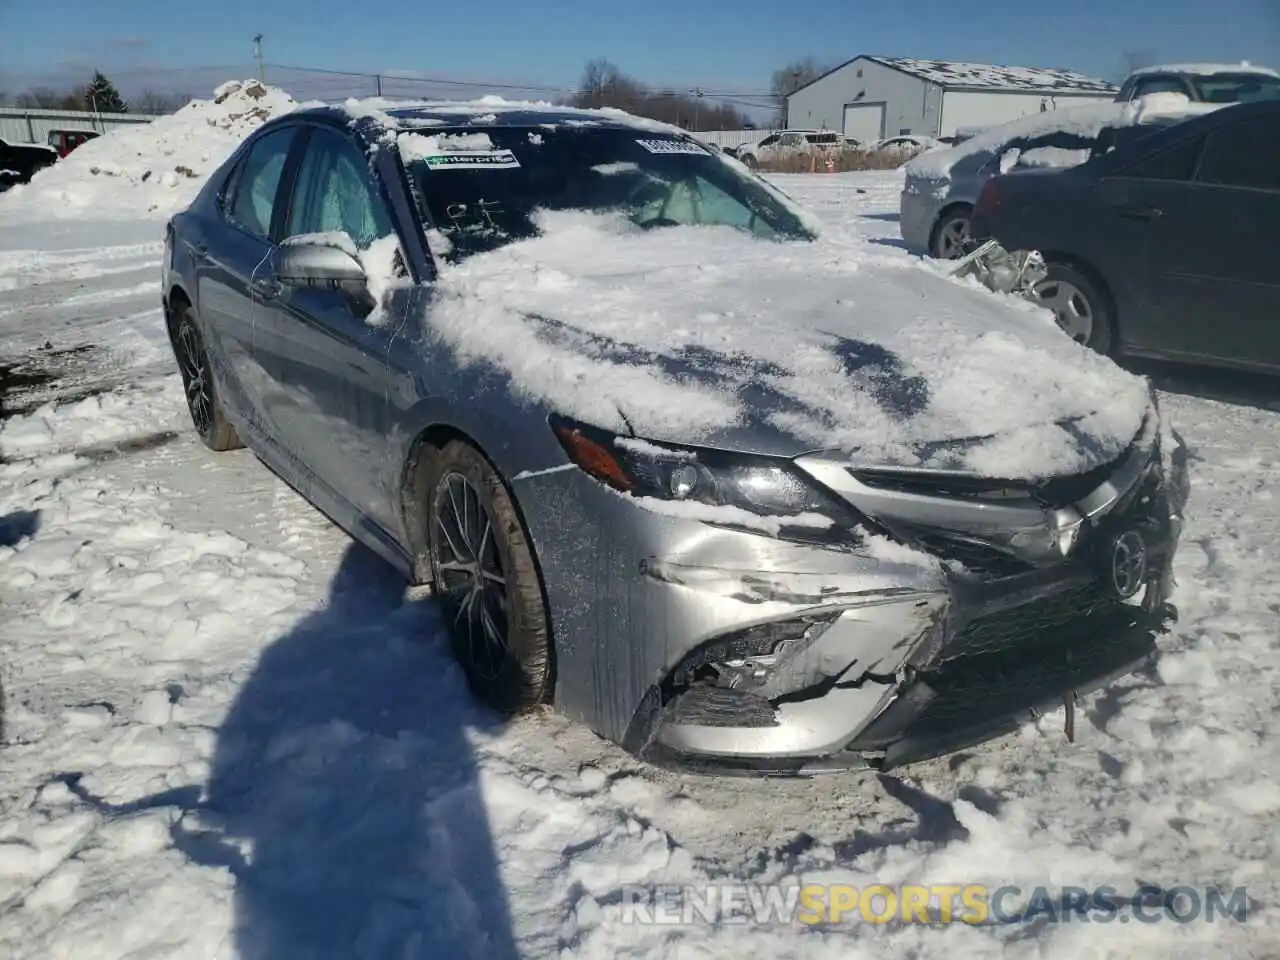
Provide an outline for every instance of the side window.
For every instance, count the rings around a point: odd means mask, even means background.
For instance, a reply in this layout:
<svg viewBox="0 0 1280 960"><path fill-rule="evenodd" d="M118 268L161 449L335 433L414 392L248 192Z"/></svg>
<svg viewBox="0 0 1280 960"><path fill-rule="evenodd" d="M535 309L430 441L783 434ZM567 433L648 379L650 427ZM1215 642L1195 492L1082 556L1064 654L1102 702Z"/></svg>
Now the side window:
<svg viewBox="0 0 1280 960"><path fill-rule="evenodd" d="M1280 191L1280 131L1272 124L1246 121L1220 128L1210 133L1196 178L1198 182L1223 186Z"/></svg>
<svg viewBox="0 0 1280 960"><path fill-rule="evenodd" d="M1133 99L1155 93L1180 93L1185 95L1187 91L1183 83L1177 77L1151 77L1139 81L1135 86Z"/></svg>
<svg viewBox="0 0 1280 960"><path fill-rule="evenodd" d="M776 133L763 139L758 145L760 147L770 147L775 145L780 138Z"/></svg>
<svg viewBox="0 0 1280 960"><path fill-rule="evenodd" d="M366 249L375 241L394 233L389 215L366 157L354 140L337 132L323 128L315 128L302 160L285 236L319 233L346 232L360 249Z"/></svg>
<svg viewBox="0 0 1280 960"><path fill-rule="evenodd" d="M234 177L234 184L225 211L229 219L249 233L265 238L269 236L277 191L289 151L297 129L289 127L271 133L258 140Z"/></svg>
<svg viewBox="0 0 1280 960"><path fill-rule="evenodd" d="M1140 179L1175 181L1190 181L1195 171L1196 165L1204 140L1204 136L1196 136L1179 142L1168 148L1142 158L1131 164L1120 172L1121 176Z"/></svg>

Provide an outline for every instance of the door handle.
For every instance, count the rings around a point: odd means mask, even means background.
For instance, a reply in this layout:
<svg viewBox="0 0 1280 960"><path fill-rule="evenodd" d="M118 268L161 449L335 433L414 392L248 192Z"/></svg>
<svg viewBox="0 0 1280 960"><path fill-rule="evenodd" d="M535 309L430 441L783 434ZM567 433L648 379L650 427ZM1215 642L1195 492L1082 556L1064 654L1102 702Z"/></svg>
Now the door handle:
<svg viewBox="0 0 1280 960"><path fill-rule="evenodd" d="M206 243L198 242L192 245L191 249L195 257L199 259L206 259L208 248Z"/></svg>
<svg viewBox="0 0 1280 960"><path fill-rule="evenodd" d="M1123 218L1142 221L1152 221L1162 217L1162 210L1158 208L1144 205L1121 205L1116 210L1117 214Z"/></svg>
<svg viewBox="0 0 1280 960"><path fill-rule="evenodd" d="M282 284L277 278L273 277L254 278L250 284L254 293L263 299L269 300L278 296L282 290Z"/></svg>

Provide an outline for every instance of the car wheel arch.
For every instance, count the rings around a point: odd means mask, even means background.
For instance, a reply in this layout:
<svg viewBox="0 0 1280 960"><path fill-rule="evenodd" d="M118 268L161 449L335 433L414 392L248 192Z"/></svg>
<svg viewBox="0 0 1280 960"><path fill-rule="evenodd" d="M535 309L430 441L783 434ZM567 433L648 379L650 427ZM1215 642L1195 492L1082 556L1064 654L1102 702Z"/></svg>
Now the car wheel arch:
<svg viewBox="0 0 1280 960"><path fill-rule="evenodd" d="M1123 342L1121 318L1113 288L1101 271L1083 258L1061 251L1048 250L1040 252L1047 264L1060 264L1078 271L1095 283L1104 299L1111 328L1112 346L1113 353L1119 350Z"/></svg>
<svg viewBox="0 0 1280 960"><path fill-rule="evenodd" d="M400 489L400 506L407 547L412 561L412 581L414 585L425 586L431 584L431 566L428 529L431 478L433 474L433 457L439 456L451 442L461 442L473 448L486 462L506 491L524 535L538 580L543 607L547 614L548 645L550 657L550 703L555 701L559 645L538 544L532 535L520 502L511 484L499 466L476 439L455 425L438 421L427 426L418 433L411 445L403 468Z"/></svg>
<svg viewBox="0 0 1280 960"><path fill-rule="evenodd" d="M975 205L968 201L952 201L943 207L935 218L930 230L928 241L928 248L931 254L935 247L939 232L944 224L958 212L967 211L971 216Z"/></svg>
<svg viewBox="0 0 1280 960"><path fill-rule="evenodd" d="M165 300L165 319L167 332L171 340L176 332L176 325L183 308L194 308L194 301L181 284L176 283L168 290Z"/></svg>

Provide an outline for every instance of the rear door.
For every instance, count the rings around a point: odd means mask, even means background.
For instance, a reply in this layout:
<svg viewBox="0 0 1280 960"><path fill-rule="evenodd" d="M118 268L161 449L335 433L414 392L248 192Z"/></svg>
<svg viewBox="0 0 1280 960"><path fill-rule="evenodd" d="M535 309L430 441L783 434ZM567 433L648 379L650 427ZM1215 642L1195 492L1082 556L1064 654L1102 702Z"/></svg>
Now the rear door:
<svg viewBox="0 0 1280 960"><path fill-rule="evenodd" d="M272 249L272 223L277 214L277 200L298 129L292 125L271 132L257 139L231 173L219 199L217 220L200 224L198 232L188 237L196 265L197 311L206 350L218 376L224 400L261 435L269 438L271 431L263 410L268 385L253 355L253 323L254 297L251 286L254 271Z"/></svg>
<svg viewBox="0 0 1280 960"><path fill-rule="evenodd" d="M1087 225L1087 231L1094 239L1094 261L1105 274L1117 300L1120 334L1126 346L1145 352L1168 353L1196 352L1200 345L1200 332L1179 322L1167 288L1168 254L1178 243L1189 243L1194 250L1202 245L1188 234L1188 205L1192 181L1205 136L1199 134L1161 142L1098 181L1096 194L1101 222Z"/></svg>
<svg viewBox="0 0 1280 960"><path fill-rule="evenodd" d="M403 322L412 288L394 282L393 274L404 275L403 260L382 187L357 139L335 128L314 125L309 131L281 236L282 247L261 263L254 278L266 297L256 316L255 352L271 383L270 406L272 422L278 425L281 441L320 483L385 530L395 530L394 496L387 487L395 474L388 457L387 353ZM370 277L370 300L331 286L281 284L276 275L281 250L311 234L351 242ZM388 286L393 287L375 308L374 299Z"/></svg>
<svg viewBox="0 0 1280 960"><path fill-rule="evenodd" d="M1275 256L1280 243L1280 128L1271 117L1255 116L1210 130L1193 181L1185 186L1175 204L1166 204L1153 229L1152 258L1161 280L1158 295L1170 325L1178 330L1178 342L1201 356L1240 364L1280 366L1280 275Z"/></svg>

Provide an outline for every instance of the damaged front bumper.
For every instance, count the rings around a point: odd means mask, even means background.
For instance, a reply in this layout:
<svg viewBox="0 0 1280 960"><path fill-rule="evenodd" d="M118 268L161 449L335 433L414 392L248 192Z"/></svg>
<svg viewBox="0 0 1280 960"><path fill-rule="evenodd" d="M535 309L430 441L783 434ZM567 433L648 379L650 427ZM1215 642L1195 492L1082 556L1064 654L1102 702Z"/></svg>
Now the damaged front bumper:
<svg viewBox="0 0 1280 960"><path fill-rule="evenodd" d="M762 572L758 576L649 559L642 569L653 579L722 596L748 591L793 605L792 615L716 638L690 652L646 697L622 744L650 763L712 773L807 775L865 766L888 769L960 749L1011 731L1044 709L1064 705L1130 671L1155 652L1156 639L1177 615L1167 601L1188 487L1185 448L1174 433L1174 449L1162 451L1150 436L1079 502L1078 520L1060 559L1011 573L998 569L982 577L952 564L933 580L889 574L878 584L861 575Z"/></svg>

